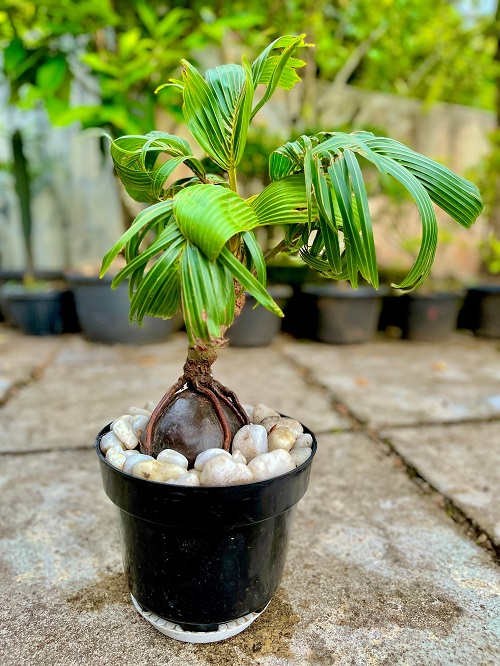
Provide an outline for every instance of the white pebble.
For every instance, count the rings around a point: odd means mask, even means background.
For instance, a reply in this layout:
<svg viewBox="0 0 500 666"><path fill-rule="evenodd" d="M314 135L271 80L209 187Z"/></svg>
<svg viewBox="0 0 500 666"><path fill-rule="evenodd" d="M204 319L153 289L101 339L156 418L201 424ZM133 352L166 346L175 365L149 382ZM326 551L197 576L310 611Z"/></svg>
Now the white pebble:
<svg viewBox="0 0 500 666"><path fill-rule="evenodd" d="M142 431L146 428L150 418L151 417L143 415L139 415L135 417L130 422L132 427L136 433L140 433Z"/></svg>
<svg viewBox="0 0 500 666"><path fill-rule="evenodd" d="M145 416L150 417L152 412L147 409L140 408L135 406L131 406L129 409L129 414L134 416L138 416L142 415Z"/></svg>
<svg viewBox="0 0 500 666"><path fill-rule="evenodd" d="M210 459L205 464L200 479L201 486L229 486L249 483L253 481L253 476L248 467L240 463L234 462L230 456L219 455Z"/></svg>
<svg viewBox="0 0 500 666"><path fill-rule="evenodd" d="M126 422L130 422L133 417L133 416L129 414L126 414L122 415L116 419L111 423L111 429L116 422L121 420Z"/></svg>
<svg viewBox="0 0 500 666"><path fill-rule="evenodd" d="M123 450L124 446L120 440L116 436L112 430L104 435L101 439L100 444L100 448L102 453L106 454L109 449L114 448L118 450Z"/></svg>
<svg viewBox="0 0 500 666"><path fill-rule="evenodd" d="M243 404L242 406L250 421L253 422L254 412L254 407L251 405Z"/></svg>
<svg viewBox="0 0 500 666"><path fill-rule="evenodd" d="M142 460L137 462L132 469L133 476L146 479L151 481L166 482L172 479L176 479L185 474L186 474L186 469L177 465L159 462L156 460L153 459L149 460Z"/></svg>
<svg viewBox="0 0 500 666"><path fill-rule="evenodd" d="M198 474L190 473L186 473L175 479L170 479L165 483L173 485L194 486L199 486L200 482Z"/></svg>
<svg viewBox="0 0 500 666"><path fill-rule="evenodd" d="M287 451L291 450L295 442L295 435L288 427L281 427L280 428L276 428L269 433L268 438L268 445L269 451L280 449Z"/></svg>
<svg viewBox="0 0 500 666"><path fill-rule="evenodd" d="M118 468L122 470L125 464L128 457L135 455L137 455L137 451L117 449L116 448L112 448L107 451L106 455L106 459L109 463Z"/></svg>
<svg viewBox="0 0 500 666"><path fill-rule="evenodd" d="M110 464L119 469L122 470L124 465L126 461L126 457L123 453L123 451L119 451L114 448L109 448L106 453L106 459Z"/></svg>
<svg viewBox="0 0 500 666"><path fill-rule="evenodd" d="M178 465L187 469L188 465L188 459L183 455L177 451L170 449L164 449L158 454L157 459L160 462L166 462Z"/></svg>
<svg viewBox="0 0 500 666"><path fill-rule="evenodd" d="M276 450L260 455L248 463L248 468L253 475L255 481L261 481L281 475L293 470L296 466L290 454L286 451L282 449L276 449Z"/></svg>
<svg viewBox="0 0 500 666"><path fill-rule="evenodd" d="M271 416L265 418L262 423L268 433L274 428L287 427L294 433L295 437L299 437L303 432L303 428L301 424L296 420L291 418L285 417L277 417Z"/></svg>
<svg viewBox="0 0 500 666"><path fill-rule="evenodd" d="M304 463L311 455L311 448L295 448L290 451L290 454L295 463L297 467Z"/></svg>
<svg viewBox="0 0 500 666"><path fill-rule="evenodd" d="M148 401L145 406L144 409L149 412L152 413L156 407L156 404L152 401Z"/></svg>
<svg viewBox="0 0 500 666"><path fill-rule="evenodd" d="M252 420L254 424L261 424L264 418L272 416L279 417L279 413L271 409L265 405L259 403L254 407L253 412L253 416Z"/></svg>
<svg viewBox="0 0 500 666"><path fill-rule="evenodd" d="M205 464L211 459L215 457L220 455L224 455L231 459L231 454L223 449L219 448L210 448L200 453L196 458L194 466L196 470L203 471Z"/></svg>
<svg viewBox="0 0 500 666"><path fill-rule="evenodd" d="M298 436L292 449L307 448L308 448L312 447L313 441L313 439L311 435L307 433L301 434L303 435Z"/></svg>
<svg viewBox="0 0 500 666"><path fill-rule="evenodd" d="M188 470L188 473L193 474L195 474L198 478L198 480L201 476L201 471L193 468L194 469Z"/></svg>
<svg viewBox="0 0 500 666"><path fill-rule="evenodd" d="M123 454L126 458L139 454L139 450L137 449L129 450L125 449L127 450L123 450Z"/></svg>
<svg viewBox="0 0 500 666"><path fill-rule="evenodd" d="M115 434L120 441L125 445L127 449L134 449L138 444L138 437L131 424L122 418L121 418L113 423L112 429Z"/></svg>
<svg viewBox="0 0 500 666"><path fill-rule="evenodd" d="M140 452L135 452L135 455L132 455L126 458L126 461L122 470L126 473L131 474L135 464L142 460L155 460L152 456L138 453Z"/></svg>
<svg viewBox="0 0 500 666"><path fill-rule="evenodd" d="M248 462L257 456L268 451L268 446L266 429L261 425L250 424L242 427L234 436L232 444L232 452L240 451Z"/></svg>
<svg viewBox="0 0 500 666"><path fill-rule="evenodd" d="M235 462L247 465L247 461L244 455L238 450L237 450L232 453L232 458Z"/></svg>

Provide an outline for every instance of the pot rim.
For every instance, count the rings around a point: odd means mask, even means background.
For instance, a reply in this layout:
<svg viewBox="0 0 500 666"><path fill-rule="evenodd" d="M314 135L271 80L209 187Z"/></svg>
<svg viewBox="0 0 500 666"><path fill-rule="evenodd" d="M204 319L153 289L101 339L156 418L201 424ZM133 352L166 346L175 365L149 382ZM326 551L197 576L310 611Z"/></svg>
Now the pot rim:
<svg viewBox="0 0 500 666"><path fill-rule="evenodd" d="M389 293L389 288L382 284L378 289L368 285L362 285L356 289L352 288L347 290L338 287L334 284L323 284L305 283L301 288L303 293L320 298L345 299L381 298Z"/></svg>
<svg viewBox="0 0 500 666"><path fill-rule="evenodd" d="M314 433L301 423L304 429L304 434L310 434L313 439L313 443L311 447L311 455L300 465L284 474L264 480L243 484L237 484L233 486L185 486L149 480L126 473L110 464L106 459L100 448L100 442L103 436L111 430L111 421L98 434L95 441L95 448L100 459L106 466L126 479L132 478L136 481L146 484L153 484L161 487L170 488L174 493L184 489L188 492L212 492L227 493L228 488L250 488L254 489L263 488L270 485L277 479L284 479L291 478L304 468L311 464L317 450L317 441Z"/></svg>

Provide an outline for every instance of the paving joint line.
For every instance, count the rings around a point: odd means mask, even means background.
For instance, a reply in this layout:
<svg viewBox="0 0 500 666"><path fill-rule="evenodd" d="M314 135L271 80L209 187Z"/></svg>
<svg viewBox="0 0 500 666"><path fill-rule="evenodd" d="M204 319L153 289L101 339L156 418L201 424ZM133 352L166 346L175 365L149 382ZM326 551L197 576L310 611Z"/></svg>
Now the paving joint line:
<svg viewBox="0 0 500 666"><path fill-rule="evenodd" d="M493 560L500 565L500 546L496 546L490 534L474 520L461 509L455 505L452 499L445 495L422 475L417 468L404 457L391 442L389 438L381 437L375 432L368 430L366 431L372 441L383 445L389 449L390 453L404 468L408 476L419 488L422 494L436 497L442 499L442 507L450 518L461 527L467 536L490 553Z"/></svg>
<svg viewBox="0 0 500 666"><path fill-rule="evenodd" d="M5 392L4 396L0 398L0 408L4 407L12 399L23 389L41 380L48 366L49 366L60 351L62 344L62 342L53 352L49 354L48 358L33 368L26 379L22 379L15 383Z"/></svg>
<svg viewBox="0 0 500 666"><path fill-rule="evenodd" d="M384 448L386 455L390 455L394 462L399 461L399 466L404 469L406 475L422 495L433 496L442 500L436 505L441 507L467 538L474 540L476 544L488 552L493 562L500 565L500 547L496 546L488 532L466 514L463 510L456 506L452 499L443 494L429 482L410 462L405 459L388 439L380 437L377 430L370 428L368 424L358 419L348 407L334 395L330 388L326 386L316 379L313 373L282 351L280 351L282 357L290 363L307 384L323 391L335 410L344 416L348 417L353 425L352 429L342 432L360 432L366 434L371 441L378 446ZM454 421L443 425L453 425L465 423L467 421ZM472 422L480 422L498 420L494 419L473 420ZM442 425L434 422L426 425ZM409 427L418 427L422 424L417 424ZM389 429L388 425L383 428Z"/></svg>
<svg viewBox="0 0 500 666"><path fill-rule="evenodd" d="M326 393L328 400L336 413L348 419L351 423L351 429L341 429L342 433L355 430L360 430L366 428L366 423L361 422L352 412L346 404L335 396L330 389L317 380L314 376L312 372L298 362L291 358L281 350L278 350L283 359L291 366L304 381L307 385ZM317 434L323 434L330 433L336 429L329 429Z"/></svg>
<svg viewBox="0 0 500 666"><path fill-rule="evenodd" d="M56 448L58 447L33 450L4 450L0 451L0 457L9 455L12 456L24 456L41 454L56 453L60 454L63 453L83 451L94 451L94 446L85 445L81 445L70 448Z"/></svg>

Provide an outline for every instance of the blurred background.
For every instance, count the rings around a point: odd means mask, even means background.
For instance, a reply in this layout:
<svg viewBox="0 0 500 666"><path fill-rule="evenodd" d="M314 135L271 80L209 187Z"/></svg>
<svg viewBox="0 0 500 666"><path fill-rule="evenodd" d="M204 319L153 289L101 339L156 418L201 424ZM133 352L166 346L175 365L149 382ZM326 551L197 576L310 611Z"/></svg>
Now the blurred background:
<svg viewBox="0 0 500 666"><path fill-rule="evenodd" d="M103 131L112 136L146 133L154 128L187 136L183 127L179 93L168 87L155 96L155 88L180 73L179 60L184 56L202 69L239 60L243 52L250 60L277 35L305 33L317 47L301 54L308 64L300 73L304 81L291 92L282 91L257 115L240 176L244 194L254 194L267 180L267 156L284 141L321 130L369 130L396 138L476 182L487 204L483 218L470 232L440 214L441 238L433 276L435 283L469 285L500 272L500 46L500 13L496 0L346 0L277 0L270 2L191 2L152 0L10 0L0 14L0 276L12 277L34 268L39 277L53 277L65 271L94 274L102 256L138 212L114 176ZM415 209L395 184L368 175L381 272L389 281L411 266L419 243L420 223Z"/></svg>

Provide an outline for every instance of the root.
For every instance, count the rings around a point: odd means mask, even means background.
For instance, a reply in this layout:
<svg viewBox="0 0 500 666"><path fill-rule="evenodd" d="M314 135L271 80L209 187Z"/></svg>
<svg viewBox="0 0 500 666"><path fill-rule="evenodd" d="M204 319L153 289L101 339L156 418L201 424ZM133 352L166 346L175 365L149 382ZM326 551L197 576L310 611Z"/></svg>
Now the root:
<svg viewBox="0 0 500 666"><path fill-rule="evenodd" d="M211 367L217 356L215 349L202 347L190 347L184 369L184 373L163 397L153 412L146 429L141 438L141 451L150 456L153 449L153 436L156 424L160 419L164 411L173 400L178 392L185 387L205 396L210 400L222 430L223 438L223 449L229 452L231 447L232 435L231 427L223 407L224 405L232 411L242 426L249 423L248 417L234 392L230 390L212 377Z"/></svg>
<svg viewBox="0 0 500 666"><path fill-rule="evenodd" d="M217 393L218 397L234 410L242 425L248 425L250 422L248 416L245 411L235 393L216 380L213 380L212 389Z"/></svg>

